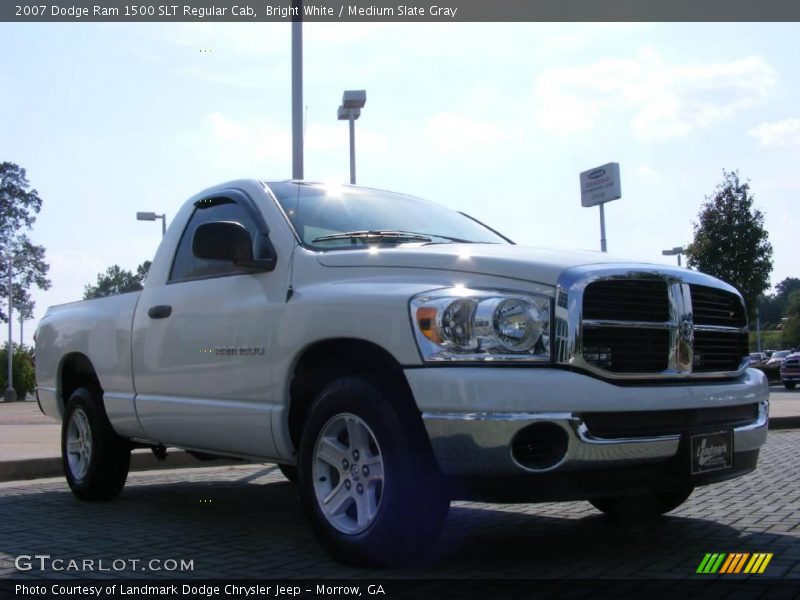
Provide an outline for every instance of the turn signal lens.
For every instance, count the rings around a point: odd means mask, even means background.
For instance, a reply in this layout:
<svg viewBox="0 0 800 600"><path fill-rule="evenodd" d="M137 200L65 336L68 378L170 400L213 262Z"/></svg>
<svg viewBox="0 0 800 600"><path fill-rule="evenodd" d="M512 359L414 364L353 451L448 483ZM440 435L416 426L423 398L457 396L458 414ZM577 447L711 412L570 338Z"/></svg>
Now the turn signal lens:
<svg viewBox="0 0 800 600"><path fill-rule="evenodd" d="M418 328L423 335L432 342L436 344L441 344L442 341L436 326L437 308L433 307L419 307L416 312L416 317Z"/></svg>

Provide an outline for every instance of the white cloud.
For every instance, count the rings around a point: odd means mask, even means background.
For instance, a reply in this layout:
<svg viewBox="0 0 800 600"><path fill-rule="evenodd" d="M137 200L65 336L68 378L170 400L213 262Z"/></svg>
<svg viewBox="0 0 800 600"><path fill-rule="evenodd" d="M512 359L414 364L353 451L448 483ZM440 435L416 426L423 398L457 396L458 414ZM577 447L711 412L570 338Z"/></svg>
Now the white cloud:
<svg viewBox="0 0 800 600"><path fill-rule="evenodd" d="M785 120L770 122L765 122L750 130L748 134L753 137L757 138L760 144L766 146L776 146L783 147L800 145L800 119L796 118L790 118Z"/></svg>
<svg viewBox="0 0 800 600"><path fill-rule="evenodd" d="M397 24L374 22L343 22L331 23L309 22L304 24L304 41L314 44L318 43L327 46L331 44L346 44L351 45L374 39L394 32L401 31Z"/></svg>
<svg viewBox="0 0 800 600"><path fill-rule="evenodd" d="M210 134L209 144L226 155L242 158L247 157L246 163L251 163L254 159L258 164L265 160L279 160L285 158L290 151L292 146L290 133L286 130L275 126L270 120L261 118L254 118L243 120L237 120L216 112L209 115L206 119L206 125Z"/></svg>
<svg viewBox="0 0 800 600"><path fill-rule="evenodd" d="M695 130L727 118L764 100L775 78L773 69L760 57L749 57L724 63L692 64L671 64L656 50L644 49L631 59L605 58L590 64L557 68L546 71L538 78L536 88L537 116L540 127L549 132L562 134L589 131L617 116L627 119L634 134L641 140L648 141L686 136Z"/></svg>
<svg viewBox="0 0 800 600"><path fill-rule="evenodd" d="M656 183L661 181L661 177L660 173L647 164L641 164L637 167L636 172L639 177L644 180L652 183Z"/></svg>
<svg viewBox="0 0 800 600"><path fill-rule="evenodd" d="M283 55L288 51L290 36L290 28L281 23L212 23L174 23L157 25L144 35L151 35L161 42L187 49L192 53L198 53L200 49L208 50L217 55L257 57ZM142 30L132 25L131 30L142 36Z"/></svg>
<svg viewBox="0 0 800 600"><path fill-rule="evenodd" d="M338 126L332 125L312 124L308 126L305 138L305 150L310 151L327 151L339 153L349 153L349 126L346 122L342 122ZM365 152L371 154L379 154L390 157L391 151L389 142L386 137L356 123L355 142L357 153Z"/></svg>
<svg viewBox="0 0 800 600"><path fill-rule="evenodd" d="M210 183L215 179L223 180L245 176L268 177L283 177L288 174L291 163L292 139L290 130L276 121L260 115L234 116L214 111L204 119L201 127L186 135L181 146L195 154L198 167ZM343 169L336 161L345 160L344 173L349 149L348 125L344 121L335 125L309 123L306 130L305 147L306 176L327 177ZM390 160L393 156L392 146L385 136L357 123L356 128L356 150L359 158L370 155Z"/></svg>
<svg viewBox="0 0 800 600"><path fill-rule="evenodd" d="M500 143L509 139L508 135L501 127L489 122L476 120L470 117L455 113L443 112L435 115L430 118L425 128L425 136L428 142L438 151L444 153L458 153L469 152L474 150L481 151L483 147Z"/></svg>

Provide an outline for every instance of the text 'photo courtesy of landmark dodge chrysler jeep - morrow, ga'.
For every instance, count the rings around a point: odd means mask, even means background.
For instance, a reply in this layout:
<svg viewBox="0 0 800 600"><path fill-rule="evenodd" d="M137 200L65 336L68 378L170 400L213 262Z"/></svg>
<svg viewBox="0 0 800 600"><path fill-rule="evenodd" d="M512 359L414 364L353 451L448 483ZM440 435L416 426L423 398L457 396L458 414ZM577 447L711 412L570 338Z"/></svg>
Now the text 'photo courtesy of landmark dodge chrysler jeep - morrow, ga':
<svg viewBox="0 0 800 600"><path fill-rule="evenodd" d="M751 473L767 436L768 388L762 372L747 368L748 324L742 297L729 284L688 269L620 261L602 253L557 251L521 247L469 216L414 197L352 186L334 187L298 181L270 182L240 180L209 189L190 199L177 214L157 251L142 291L50 308L38 327L36 342L38 398L44 413L62 421L62 454L67 481L78 498L103 501L120 494L128 474L131 446L174 446L198 453L277 463L297 484L302 502L320 542L339 560L362 564L396 564L421 555L438 533L453 499L511 502L586 500L614 518L651 518L680 506L696 487Z"/></svg>

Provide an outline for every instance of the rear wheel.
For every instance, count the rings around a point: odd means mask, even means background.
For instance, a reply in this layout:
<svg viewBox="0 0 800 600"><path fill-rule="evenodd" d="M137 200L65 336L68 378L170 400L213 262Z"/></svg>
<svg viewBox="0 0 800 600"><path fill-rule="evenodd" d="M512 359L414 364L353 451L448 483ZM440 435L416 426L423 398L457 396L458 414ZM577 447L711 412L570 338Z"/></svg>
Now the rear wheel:
<svg viewBox="0 0 800 600"><path fill-rule="evenodd" d="M120 493L126 481L130 462L130 447L127 441L116 434L110 424L99 397L86 388L79 388L73 393L68 402L62 425L61 447L62 451L62 463L67 481L74 494L83 500L92 501L103 501L112 499Z"/></svg>
<svg viewBox="0 0 800 600"><path fill-rule="evenodd" d="M617 497L591 499L590 503L596 508L610 517L619 521L638 521L652 519L671 511L677 508L687 500L693 491L693 487L673 491Z"/></svg>
<svg viewBox="0 0 800 600"><path fill-rule="evenodd" d="M347 377L335 381L320 393L311 409L301 440L299 482L302 499L316 534L325 548L337 559L351 564L381 566L413 562L425 554L440 531L449 507L449 501L418 414L402 402L407 399L392 397L391 389L357 377Z"/></svg>
<svg viewBox="0 0 800 600"><path fill-rule="evenodd" d="M796 382L784 382L784 385L787 390L791 390L795 389L796 385Z"/></svg>

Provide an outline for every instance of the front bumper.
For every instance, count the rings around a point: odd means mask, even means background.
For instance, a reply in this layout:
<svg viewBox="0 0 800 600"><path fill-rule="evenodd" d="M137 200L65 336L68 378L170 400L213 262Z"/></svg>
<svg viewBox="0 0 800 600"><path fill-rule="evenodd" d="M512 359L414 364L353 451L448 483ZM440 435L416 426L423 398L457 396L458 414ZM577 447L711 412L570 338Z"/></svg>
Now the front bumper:
<svg viewBox="0 0 800 600"><path fill-rule="evenodd" d="M800 382L800 372L786 372L782 371L780 374L782 382Z"/></svg>
<svg viewBox="0 0 800 600"><path fill-rule="evenodd" d="M592 432L583 415L589 413L616 412L635 413L645 424L656 412L707 409L724 414L727 407L758 406L752 420L732 426L735 466L727 475L736 476L755 467L754 456L767 439L769 389L762 372L750 369L733 381L640 385L617 385L581 374L560 369L456 367L444 368L409 369L406 375L420 411L441 471L451 477L496 479L555 474L574 475L587 471L623 469L668 461L684 463L678 458L690 433L714 430L717 425L684 425L673 431L660 431L658 435L604 437ZM561 459L542 468L523 466L512 453L512 443L519 432L530 425L548 423L563 430L568 443ZM726 472L717 476L689 478L694 484L726 478Z"/></svg>

